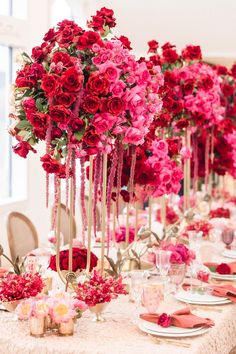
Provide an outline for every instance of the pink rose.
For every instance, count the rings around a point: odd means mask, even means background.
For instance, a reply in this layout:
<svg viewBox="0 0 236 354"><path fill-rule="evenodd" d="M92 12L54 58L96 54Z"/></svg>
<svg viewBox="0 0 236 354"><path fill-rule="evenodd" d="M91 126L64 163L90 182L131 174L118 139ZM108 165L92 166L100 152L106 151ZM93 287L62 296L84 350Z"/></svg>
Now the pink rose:
<svg viewBox="0 0 236 354"><path fill-rule="evenodd" d="M187 146L183 146L180 151L180 155L182 156L183 160L187 160L191 158L192 154L190 150Z"/></svg>
<svg viewBox="0 0 236 354"><path fill-rule="evenodd" d="M121 69L116 69L118 68L114 65L115 64L109 61L106 61L105 63L99 66L99 69L101 73L106 73L109 79L109 80L114 82L119 78Z"/></svg>
<svg viewBox="0 0 236 354"><path fill-rule="evenodd" d="M100 114L95 114L93 122L93 125L98 133L100 134L111 129L116 122L116 117L115 117L108 113L98 113Z"/></svg>
<svg viewBox="0 0 236 354"><path fill-rule="evenodd" d="M120 97L121 96L124 94L124 90L126 86L126 84L122 81L121 80L117 81L114 85L112 85L110 90L114 96Z"/></svg>
<svg viewBox="0 0 236 354"><path fill-rule="evenodd" d="M126 130L123 142L127 144L129 144L138 145L143 143L143 135L138 128L131 128L131 127Z"/></svg>

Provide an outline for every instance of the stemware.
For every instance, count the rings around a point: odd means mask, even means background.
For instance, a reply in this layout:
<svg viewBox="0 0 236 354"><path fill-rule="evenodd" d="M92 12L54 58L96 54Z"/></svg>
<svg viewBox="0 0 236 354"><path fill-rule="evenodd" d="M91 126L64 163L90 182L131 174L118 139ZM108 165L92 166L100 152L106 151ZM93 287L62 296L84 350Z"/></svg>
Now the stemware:
<svg viewBox="0 0 236 354"><path fill-rule="evenodd" d="M157 310L159 306L161 299L160 291L160 287L155 284L145 284L143 288L142 301L143 306L147 309L148 313L155 313Z"/></svg>
<svg viewBox="0 0 236 354"><path fill-rule="evenodd" d="M156 267L159 274L160 275L164 278L167 277L170 267L171 264L170 263L171 252L169 251L162 250L158 250L155 252L156 260Z"/></svg>
<svg viewBox="0 0 236 354"><path fill-rule="evenodd" d="M135 270L137 271L132 271L130 275L131 277L131 297L133 301L134 299L135 305L136 318L138 317L138 309L140 305L141 301L142 291L143 285L146 283L147 279L147 272L146 272L139 270ZM137 321L135 318L135 324Z"/></svg>
<svg viewBox="0 0 236 354"><path fill-rule="evenodd" d="M174 294L176 294L178 292L180 284L183 282L185 275L186 270L186 266L185 263L180 263L182 264L172 264L169 271L170 283L174 285L175 289L174 290Z"/></svg>
<svg viewBox="0 0 236 354"><path fill-rule="evenodd" d="M196 258L197 263L199 260L199 253L202 243L203 239L202 236L202 232L200 231L201 232L192 231L188 231L188 235L190 250L191 248L194 252L195 250Z"/></svg>
<svg viewBox="0 0 236 354"><path fill-rule="evenodd" d="M222 235L222 240L226 246L225 248L227 249L231 249L231 248L230 244L231 245L234 239L234 230L229 228L227 228L223 230Z"/></svg>

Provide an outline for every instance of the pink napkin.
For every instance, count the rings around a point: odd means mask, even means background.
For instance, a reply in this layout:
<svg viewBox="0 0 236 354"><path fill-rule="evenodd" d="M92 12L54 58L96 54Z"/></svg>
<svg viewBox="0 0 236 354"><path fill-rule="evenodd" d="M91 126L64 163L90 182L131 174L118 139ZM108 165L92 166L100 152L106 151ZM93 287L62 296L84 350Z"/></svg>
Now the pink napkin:
<svg viewBox="0 0 236 354"><path fill-rule="evenodd" d="M184 328L204 327L210 327L214 325L214 322L210 319L197 316L191 313L190 309L186 307L173 313L170 315L171 321L171 325L174 326ZM161 315L159 314L153 313L149 313L151 314L142 314L141 313L140 318L149 322L152 322L157 324L159 319Z"/></svg>
<svg viewBox="0 0 236 354"><path fill-rule="evenodd" d="M232 301L232 302L236 303L236 288L233 286L229 284L226 285L208 285L209 289L213 290L212 291L212 295L221 297L225 297ZM186 283L182 285L182 286L184 290L188 290L190 288L190 284L186 284Z"/></svg>
<svg viewBox="0 0 236 354"><path fill-rule="evenodd" d="M211 271L216 272L216 269L218 266L223 264L228 265L228 266L230 269L230 273L228 273L229 274L236 274L236 262L224 263L226 262L219 263L207 262L203 264L209 268L210 269L214 269ZM221 272L223 273L217 271L217 273L222 274L227 274L227 273Z"/></svg>

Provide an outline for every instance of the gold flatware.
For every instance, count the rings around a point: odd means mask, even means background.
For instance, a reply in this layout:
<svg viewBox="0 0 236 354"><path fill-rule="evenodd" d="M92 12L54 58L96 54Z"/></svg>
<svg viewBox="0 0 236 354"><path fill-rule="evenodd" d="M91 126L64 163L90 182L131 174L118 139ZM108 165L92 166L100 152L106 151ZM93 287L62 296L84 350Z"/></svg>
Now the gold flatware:
<svg viewBox="0 0 236 354"><path fill-rule="evenodd" d="M192 347L191 346L191 343L182 341L174 340L176 339L164 338L156 337L149 334L148 335L152 340L153 341L157 344L167 344L177 346L188 348Z"/></svg>

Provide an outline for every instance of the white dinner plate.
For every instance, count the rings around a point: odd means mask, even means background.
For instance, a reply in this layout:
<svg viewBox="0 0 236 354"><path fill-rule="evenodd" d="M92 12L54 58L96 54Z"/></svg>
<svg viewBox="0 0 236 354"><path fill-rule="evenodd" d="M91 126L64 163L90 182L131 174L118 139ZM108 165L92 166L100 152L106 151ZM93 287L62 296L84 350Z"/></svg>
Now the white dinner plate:
<svg viewBox="0 0 236 354"><path fill-rule="evenodd" d="M204 327L190 328L182 328L173 326L167 327L163 327L157 324L143 320L142 321L142 326L151 331L159 333L167 333L171 335L174 334L183 334L195 332L200 330Z"/></svg>
<svg viewBox="0 0 236 354"><path fill-rule="evenodd" d="M211 277L215 279L225 280L232 281L236 281L236 275L234 274L220 274L215 272L211 272Z"/></svg>
<svg viewBox="0 0 236 354"><path fill-rule="evenodd" d="M201 294L192 293L187 291L179 291L175 296L176 299L182 302L184 302L194 304L216 305L219 304L219 305L224 304L230 303L231 301L225 297L219 297L211 295L205 294L201 295Z"/></svg>
<svg viewBox="0 0 236 354"><path fill-rule="evenodd" d="M225 258L229 258L236 259L236 250L225 250L222 252L222 256L227 257Z"/></svg>
<svg viewBox="0 0 236 354"><path fill-rule="evenodd" d="M141 321L138 326L140 330L146 333L160 337L180 338L186 337L190 337L197 336L201 335L205 333L210 329L208 328L203 328L197 331L193 332L184 333L180 334L174 333L176 334L171 334L163 332L156 332L148 329L144 326L143 325Z"/></svg>

